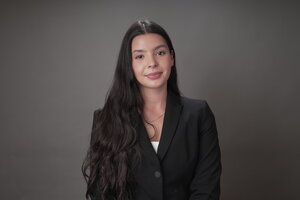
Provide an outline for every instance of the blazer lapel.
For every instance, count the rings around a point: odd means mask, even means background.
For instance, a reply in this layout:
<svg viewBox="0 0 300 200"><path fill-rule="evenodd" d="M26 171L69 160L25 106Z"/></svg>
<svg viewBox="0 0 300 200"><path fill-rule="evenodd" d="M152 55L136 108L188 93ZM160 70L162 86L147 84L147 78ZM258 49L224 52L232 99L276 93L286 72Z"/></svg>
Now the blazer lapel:
<svg viewBox="0 0 300 200"><path fill-rule="evenodd" d="M162 193L163 195L162 186L162 182L157 182L158 179L155 178L154 173L156 170L160 170L161 163L170 145L175 134L176 130L179 120L182 107L180 100L180 96L174 94L168 91L167 97L167 101L164 120L162 130L162 132L157 154L156 153L152 145L143 122L141 120L136 130L138 134L139 142L141 148L142 158L142 162L139 168L137 168L135 173L137 182L141 185L149 196L153 199L162 199Z"/></svg>
<svg viewBox="0 0 300 200"><path fill-rule="evenodd" d="M161 136L158 148L157 154L154 150L150 140L147 133L146 129L143 123L139 124L138 130L139 136L139 140L143 150L144 150L147 155L149 159L153 159L153 160L157 159L157 155L159 159L161 161L162 161L174 136L176 131L177 126L179 121L180 115L182 109L182 105L180 101L180 96L177 95L170 91L168 91L167 98L166 108L165 113L162 130Z"/></svg>
<svg viewBox="0 0 300 200"><path fill-rule="evenodd" d="M138 127L139 140L140 144L141 147L143 151L147 158L147 159L155 161L157 160L158 162L157 157L155 151L153 148L153 147L148 136L147 131L143 123L144 122L141 122Z"/></svg>
<svg viewBox="0 0 300 200"><path fill-rule="evenodd" d="M182 105L180 100L180 96L177 95L170 91L168 91L166 108L164 120L162 130L161 136L158 148L157 156L158 156L160 161L162 161L168 149L175 134L177 126L179 121L180 115L182 109Z"/></svg>

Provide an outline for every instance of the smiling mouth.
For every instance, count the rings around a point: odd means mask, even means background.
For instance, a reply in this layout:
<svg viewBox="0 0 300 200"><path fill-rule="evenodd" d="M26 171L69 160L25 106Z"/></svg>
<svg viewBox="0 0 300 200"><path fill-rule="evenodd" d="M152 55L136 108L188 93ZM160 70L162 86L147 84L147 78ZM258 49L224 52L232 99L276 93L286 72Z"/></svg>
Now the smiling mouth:
<svg viewBox="0 0 300 200"><path fill-rule="evenodd" d="M152 72L154 73L150 73L145 76L150 76L162 73L163 72Z"/></svg>
<svg viewBox="0 0 300 200"><path fill-rule="evenodd" d="M156 73L151 73L145 76L151 79L156 79L160 77L162 73L163 72L154 72Z"/></svg>

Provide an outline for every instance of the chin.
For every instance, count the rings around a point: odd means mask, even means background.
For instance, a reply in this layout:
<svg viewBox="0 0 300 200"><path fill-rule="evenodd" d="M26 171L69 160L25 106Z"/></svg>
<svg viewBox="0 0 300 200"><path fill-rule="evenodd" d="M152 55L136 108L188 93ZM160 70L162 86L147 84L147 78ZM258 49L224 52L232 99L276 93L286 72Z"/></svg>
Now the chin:
<svg viewBox="0 0 300 200"><path fill-rule="evenodd" d="M143 87L151 89L158 89L163 87L167 84L163 84L159 83L161 84L148 84L141 87Z"/></svg>

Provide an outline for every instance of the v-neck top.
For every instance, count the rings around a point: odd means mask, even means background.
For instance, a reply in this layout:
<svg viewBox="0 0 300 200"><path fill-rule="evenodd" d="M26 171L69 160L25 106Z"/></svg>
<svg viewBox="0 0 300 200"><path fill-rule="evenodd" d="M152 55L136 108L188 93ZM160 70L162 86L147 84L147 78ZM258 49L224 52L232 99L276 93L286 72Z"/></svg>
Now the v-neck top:
<svg viewBox="0 0 300 200"><path fill-rule="evenodd" d="M151 141L151 143L156 153L157 153L158 145L159 145L159 141Z"/></svg>

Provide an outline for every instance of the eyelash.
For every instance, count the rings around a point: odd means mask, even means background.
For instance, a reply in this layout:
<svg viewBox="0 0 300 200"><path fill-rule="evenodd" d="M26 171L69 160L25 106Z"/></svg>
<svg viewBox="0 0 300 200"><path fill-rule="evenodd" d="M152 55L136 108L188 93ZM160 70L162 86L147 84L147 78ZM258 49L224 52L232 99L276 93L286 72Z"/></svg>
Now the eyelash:
<svg viewBox="0 0 300 200"><path fill-rule="evenodd" d="M155 54L158 54L160 56L162 56L166 54L166 51L160 51ZM134 58L136 59L142 59L142 57L140 57L144 55L139 55ZM163 54L160 54L161 53Z"/></svg>

